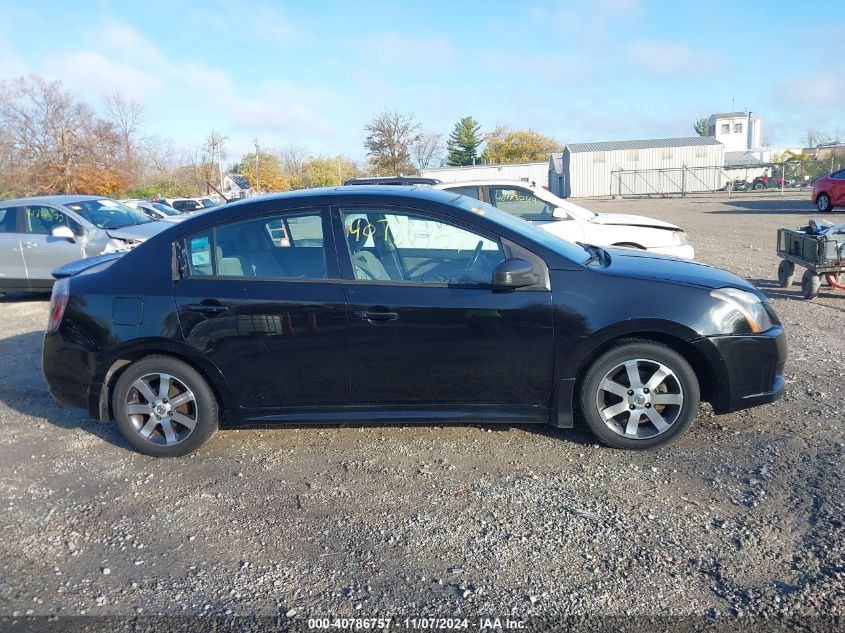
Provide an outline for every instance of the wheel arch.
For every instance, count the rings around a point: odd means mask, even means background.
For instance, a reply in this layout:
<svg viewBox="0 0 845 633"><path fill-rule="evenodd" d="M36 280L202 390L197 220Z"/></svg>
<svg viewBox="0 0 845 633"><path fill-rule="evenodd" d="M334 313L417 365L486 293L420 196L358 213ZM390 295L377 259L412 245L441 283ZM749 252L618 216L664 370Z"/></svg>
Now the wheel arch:
<svg viewBox="0 0 845 633"><path fill-rule="evenodd" d="M663 344L679 354L690 364L698 380L702 401L713 402L718 392L718 374L710 358L691 342L699 337L694 331L673 323L671 328L637 328L626 331L607 331L598 340L594 340L595 344L591 351L582 358L574 372L573 407L577 407L581 387L586 373L596 360L610 349L627 342L646 342Z"/></svg>
<svg viewBox="0 0 845 633"><path fill-rule="evenodd" d="M92 389L89 394L89 414L95 419L105 421L114 419L111 401L111 396L115 385L122 372L133 363L147 356L156 355L168 356L184 362L198 372L210 387L217 401L219 411L222 418L227 405L234 403L234 397L224 377L216 367L190 346L160 339L132 341L133 344L114 349L98 368L95 383L99 385L99 389Z"/></svg>

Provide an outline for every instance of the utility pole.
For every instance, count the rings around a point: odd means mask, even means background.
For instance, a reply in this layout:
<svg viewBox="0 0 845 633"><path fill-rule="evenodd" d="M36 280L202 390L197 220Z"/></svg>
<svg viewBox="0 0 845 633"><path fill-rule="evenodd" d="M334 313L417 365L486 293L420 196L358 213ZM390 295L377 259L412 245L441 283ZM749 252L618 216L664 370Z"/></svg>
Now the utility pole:
<svg viewBox="0 0 845 633"><path fill-rule="evenodd" d="M256 195L260 195L260 182L259 159L259 144L257 138L254 138L255 152L255 169L256 191Z"/></svg>

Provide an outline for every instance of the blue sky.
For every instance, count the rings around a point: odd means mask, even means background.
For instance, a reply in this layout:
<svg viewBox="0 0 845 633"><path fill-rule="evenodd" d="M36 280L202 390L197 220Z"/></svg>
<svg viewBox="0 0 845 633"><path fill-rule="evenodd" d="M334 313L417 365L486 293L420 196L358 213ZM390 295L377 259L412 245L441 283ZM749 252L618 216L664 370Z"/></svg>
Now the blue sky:
<svg viewBox="0 0 845 633"><path fill-rule="evenodd" d="M148 113L148 132L171 138L177 147L191 149L214 128L228 137L229 157L237 158L257 136L264 148L300 144L317 153L344 153L363 161L363 124L386 106L415 114L426 131L448 133L459 116L473 115L487 131L498 124L534 129L567 142L692 135L693 120L714 112L750 109L764 118L764 137L772 144L795 145L811 127L845 138L845 2L647 2L643 0L594 0L590 2L455 2L327 2L276 2L248 0L39 2L30 5L0 0L0 79L31 72L60 80L95 107L114 90L143 100Z"/></svg>

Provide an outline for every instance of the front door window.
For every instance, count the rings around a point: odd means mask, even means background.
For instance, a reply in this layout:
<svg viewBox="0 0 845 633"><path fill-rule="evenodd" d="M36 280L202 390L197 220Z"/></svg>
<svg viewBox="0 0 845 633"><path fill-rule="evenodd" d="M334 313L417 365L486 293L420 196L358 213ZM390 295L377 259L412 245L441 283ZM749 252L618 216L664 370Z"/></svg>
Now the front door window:
<svg viewBox="0 0 845 633"><path fill-rule="evenodd" d="M344 231L356 279L364 281L389 281L401 283L412 283L458 285L477 285L491 283L493 268L505 258L501 244L496 238L423 214L374 209L370 210L348 210L343 212Z"/></svg>
<svg viewBox="0 0 845 633"><path fill-rule="evenodd" d="M528 190L519 188L511 188L489 187L490 203L503 211L515 216L531 221L551 220L554 209L550 204L543 201Z"/></svg>

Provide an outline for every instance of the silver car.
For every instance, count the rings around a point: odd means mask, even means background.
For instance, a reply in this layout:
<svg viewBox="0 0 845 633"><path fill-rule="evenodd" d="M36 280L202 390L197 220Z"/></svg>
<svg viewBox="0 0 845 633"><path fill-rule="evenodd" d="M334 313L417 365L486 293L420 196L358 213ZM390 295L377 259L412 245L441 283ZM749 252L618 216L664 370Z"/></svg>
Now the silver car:
<svg viewBox="0 0 845 633"><path fill-rule="evenodd" d="M152 236L172 226L172 223L154 221L143 213L109 198L81 195L59 195L0 201L0 293L15 292L48 291L54 282L50 272L71 261L107 253L128 250Z"/></svg>

